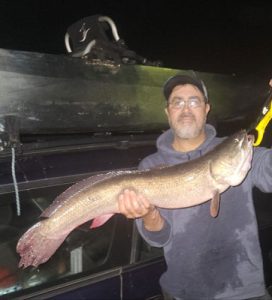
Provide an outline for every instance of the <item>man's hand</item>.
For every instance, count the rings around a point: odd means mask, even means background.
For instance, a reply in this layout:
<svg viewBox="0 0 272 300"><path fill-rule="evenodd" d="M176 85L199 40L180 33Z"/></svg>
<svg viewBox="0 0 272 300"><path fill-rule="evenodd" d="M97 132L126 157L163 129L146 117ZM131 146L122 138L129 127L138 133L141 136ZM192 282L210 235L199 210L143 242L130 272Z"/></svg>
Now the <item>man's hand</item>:
<svg viewBox="0 0 272 300"><path fill-rule="evenodd" d="M123 214L128 218L136 218L143 217L151 212L155 209L155 207L151 205L147 199L141 195L137 195L133 190L125 190L119 197L118 199L119 209L122 214Z"/></svg>
<svg viewBox="0 0 272 300"><path fill-rule="evenodd" d="M144 196L138 195L132 190L126 190L121 194L119 195L118 199L119 211L128 218L141 218L142 216L145 228L150 231L157 231L161 230L164 224L164 221L159 212L157 208L150 204L148 200Z"/></svg>

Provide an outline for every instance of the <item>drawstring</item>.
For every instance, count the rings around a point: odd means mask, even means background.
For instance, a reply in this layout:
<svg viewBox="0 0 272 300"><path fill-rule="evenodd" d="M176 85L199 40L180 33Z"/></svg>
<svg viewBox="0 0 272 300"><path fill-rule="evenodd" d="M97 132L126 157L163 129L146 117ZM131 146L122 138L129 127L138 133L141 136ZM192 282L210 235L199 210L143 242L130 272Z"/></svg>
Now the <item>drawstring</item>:
<svg viewBox="0 0 272 300"><path fill-rule="evenodd" d="M189 153L186 153L187 159L187 161L189 161L198 157L200 157L202 156L202 150L200 149L197 151L198 155L199 156L196 155L193 159Z"/></svg>

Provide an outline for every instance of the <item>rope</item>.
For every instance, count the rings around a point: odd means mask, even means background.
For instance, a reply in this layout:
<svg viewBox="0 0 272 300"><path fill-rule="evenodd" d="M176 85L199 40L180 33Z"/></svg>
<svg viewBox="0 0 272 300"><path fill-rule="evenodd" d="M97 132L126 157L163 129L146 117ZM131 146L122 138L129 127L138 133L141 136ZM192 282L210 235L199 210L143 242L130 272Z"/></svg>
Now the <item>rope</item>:
<svg viewBox="0 0 272 300"><path fill-rule="evenodd" d="M12 154L12 161L11 168L13 181L14 185L16 200L17 215L20 216L21 214L20 202L19 195L18 186L16 178L15 167L15 148L13 147L11 148Z"/></svg>

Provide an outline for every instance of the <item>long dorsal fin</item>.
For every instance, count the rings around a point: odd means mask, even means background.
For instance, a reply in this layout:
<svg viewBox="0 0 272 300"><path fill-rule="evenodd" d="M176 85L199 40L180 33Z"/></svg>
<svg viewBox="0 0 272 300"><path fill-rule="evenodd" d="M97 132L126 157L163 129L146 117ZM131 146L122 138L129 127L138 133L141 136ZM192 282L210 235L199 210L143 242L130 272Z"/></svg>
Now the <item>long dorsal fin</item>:
<svg viewBox="0 0 272 300"><path fill-rule="evenodd" d="M41 217L46 217L46 218L50 217L55 210L66 202L68 202L70 198L72 198L76 194L92 186L98 182L102 181L120 174L129 174L133 172L134 171L126 170L116 170L118 171L113 171L106 173L102 173L91 176L80 181L72 185L62 193L59 195L57 197L51 204L47 209L45 209L41 215Z"/></svg>

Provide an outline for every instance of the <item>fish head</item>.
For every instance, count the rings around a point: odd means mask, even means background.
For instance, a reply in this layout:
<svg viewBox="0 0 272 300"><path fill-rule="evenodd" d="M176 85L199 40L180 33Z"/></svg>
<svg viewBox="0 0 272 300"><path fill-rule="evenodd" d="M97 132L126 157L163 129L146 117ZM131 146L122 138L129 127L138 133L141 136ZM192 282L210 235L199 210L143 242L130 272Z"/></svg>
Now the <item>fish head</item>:
<svg viewBox="0 0 272 300"><path fill-rule="evenodd" d="M253 154L253 148L254 136L247 134L246 130L241 130L228 138L219 146L219 150L215 158L211 160L211 173L213 178L220 184L225 184L233 186L239 185L245 178L247 174L251 167L251 163Z"/></svg>

